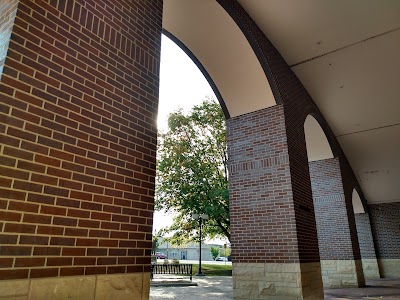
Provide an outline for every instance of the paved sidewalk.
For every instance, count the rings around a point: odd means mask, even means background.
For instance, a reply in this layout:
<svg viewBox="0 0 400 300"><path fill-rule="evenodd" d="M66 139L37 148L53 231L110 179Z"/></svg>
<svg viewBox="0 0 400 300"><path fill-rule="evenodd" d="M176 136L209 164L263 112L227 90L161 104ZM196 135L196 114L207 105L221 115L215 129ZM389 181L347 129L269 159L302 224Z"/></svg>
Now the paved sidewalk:
<svg viewBox="0 0 400 300"><path fill-rule="evenodd" d="M150 292L150 300L166 300L170 299L179 300L201 300L205 299L210 300L233 300L232 283L232 277L226 276L198 277L193 276L193 282L197 282L198 286L176 287L151 287Z"/></svg>
<svg viewBox="0 0 400 300"><path fill-rule="evenodd" d="M232 277L220 277L194 277L193 280L199 286L177 287L151 287L150 294L150 300L167 300L171 299L178 300L233 300L232 285ZM373 300L378 299L389 300L400 300L400 279L379 279L375 280L366 280L367 287L361 288L331 289L325 289L325 300L342 300L365 299Z"/></svg>
<svg viewBox="0 0 400 300"><path fill-rule="evenodd" d="M380 278L382 279L366 280L366 287L360 288L333 289L325 289L325 300L340 300L357 299L382 300L400 300L400 279L386 278Z"/></svg>

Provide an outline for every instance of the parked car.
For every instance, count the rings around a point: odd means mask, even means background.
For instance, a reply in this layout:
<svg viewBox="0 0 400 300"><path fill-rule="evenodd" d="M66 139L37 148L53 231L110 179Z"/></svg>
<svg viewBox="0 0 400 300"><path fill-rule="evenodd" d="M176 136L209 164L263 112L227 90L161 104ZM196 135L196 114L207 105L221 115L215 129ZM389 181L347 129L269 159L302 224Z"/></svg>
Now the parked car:
<svg viewBox="0 0 400 300"><path fill-rule="evenodd" d="M157 259L166 259L167 257L167 255L161 252L156 252L155 255Z"/></svg>
<svg viewBox="0 0 400 300"><path fill-rule="evenodd" d="M218 261L228 261L227 257L219 257L215 260Z"/></svg>

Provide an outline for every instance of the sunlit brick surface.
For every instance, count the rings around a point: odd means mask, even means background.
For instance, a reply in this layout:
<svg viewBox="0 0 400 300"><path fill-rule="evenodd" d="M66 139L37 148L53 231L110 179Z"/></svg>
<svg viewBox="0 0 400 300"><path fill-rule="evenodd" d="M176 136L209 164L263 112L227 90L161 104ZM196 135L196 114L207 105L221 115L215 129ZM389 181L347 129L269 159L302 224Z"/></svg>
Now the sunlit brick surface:
<svg viewBox="0 0 400 300"><path fill-rule="evenodd" d="M82 1L36 1L24 0L19 3L0 86L0 218L1 222L0 279L139 272L149 269L150 258L156 147L156 118L158 102L159 68L161 33L162 5L161 1Z"/></svg>

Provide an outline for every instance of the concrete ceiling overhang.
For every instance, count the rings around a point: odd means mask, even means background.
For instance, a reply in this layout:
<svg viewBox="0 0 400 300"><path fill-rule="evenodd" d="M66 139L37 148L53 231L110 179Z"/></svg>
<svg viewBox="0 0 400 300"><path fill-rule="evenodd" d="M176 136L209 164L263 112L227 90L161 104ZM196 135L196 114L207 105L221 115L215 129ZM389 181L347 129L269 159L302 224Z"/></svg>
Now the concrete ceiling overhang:
<svg viewBox="0 0 400 300"><path fill-rule="evenodd" d="M164 0L163 28L182 43L192 53L205 69L221 95L230 117L236 116L276 105L276 102L263 69L251 46L238 26L226 11L214 0Z"/></svg>
<svg viewBox="0 0 400 300"><path fill-rule="evenodd" d="M391 202L400 202L400 155L400 0L351 0L324 1L318 0L288 0L282 1L238 0L278 50L303 84L323 114L338 140L358 178L368 203Z"/></svg>

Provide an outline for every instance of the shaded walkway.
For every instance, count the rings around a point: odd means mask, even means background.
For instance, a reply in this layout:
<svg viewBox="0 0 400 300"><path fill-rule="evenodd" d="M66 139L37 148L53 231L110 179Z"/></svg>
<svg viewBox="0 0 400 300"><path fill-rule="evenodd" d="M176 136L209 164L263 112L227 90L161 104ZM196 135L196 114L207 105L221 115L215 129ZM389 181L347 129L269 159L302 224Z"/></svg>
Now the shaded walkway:
<svg viewBox="0 0 400 300"><path fill-rule="evenodd" d="M366 280L366 287L362 288L333 289L325 289L325 300L358 299L395 299L400 300L400 279L381 278L383 279L370 280Z"/></svg>
<svg viewBox="0 0 400 300"><path fill-rule="evenodd" d="M229 300L233 299L232 286L232 277L210 277L200 278L194 277L193 281L197 282L198 286L194 287L151 287L150 296L150 300L172 299L177 300L201 300L205 299L210 300ZM400 300L400 279L386 279L367 280L367 286L363 288L329 289L325 289L325 300L342 300L365 299L373 300L376 299L395 299Z"/></svg>

